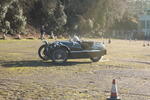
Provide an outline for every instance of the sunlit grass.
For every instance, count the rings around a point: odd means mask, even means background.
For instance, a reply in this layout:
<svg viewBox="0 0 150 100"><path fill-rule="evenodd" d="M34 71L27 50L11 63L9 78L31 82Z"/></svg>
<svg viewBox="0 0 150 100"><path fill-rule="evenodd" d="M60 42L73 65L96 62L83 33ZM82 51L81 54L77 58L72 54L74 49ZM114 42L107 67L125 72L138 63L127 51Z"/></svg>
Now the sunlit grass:
<svg viewBox="0 0 150 100"><path fill-rule="evenodd" d="M104 70L102 69L108 70L111 68L117 69L122 68L131 69L129 68L136 69L145 69L145 68L149 69L150 67L150 48L149 46L143 47L143 41L137 41L119 40L115 40L113 39L111 44L108 44L108 40L104 39L85 39L88 40L101 41L105 43L107 50L107 55L103 57L102 61L94 63L91 62L90 59L82 59L68 60L68 63L64 65L54 65L49 61L42 61L38 56L37 51L38 49L42 44L41 40L0 40L0 67L1 65L0 72L0 79L9 79L14 78L16 77L21 79L19 80L26 80L27 79L22 79L22 77L29 78L27 84L26 81L25 81L18 86L13 88L13 84L9 85L14 89L18 90L23 94L15 94L19 97L20 95L24 98L30 98L37 99L43 96L46 97L51 97L52 99L56 99L60 100L62 99L66 100L77 99L86 99L93 100L93 98L96 98L100 100L105 100L106 98L106 94L102 93L94 94L90 93L91 89L92 89L96 88L92 86L88 86L89 90L85 90L73 88L66 87L62 88L49 86L51 84L49 83L44 83L45 85L47 84L49 88L45 89L40 83L34 82L34 80L30 80L30 77L35 77L36 82L38 79L38 75L56 75L55 77L59 76L59 77L63 78L70 73L91 73L96 70ZM6 97L10 95L16 95L11 93L13 93L13 92L9 90L7 91L0 89L0 95L4 97ZM128 90L127 90L123 90L121 91L128 92ZM55 41L53 40L49 40L50 42Z"/></svg>

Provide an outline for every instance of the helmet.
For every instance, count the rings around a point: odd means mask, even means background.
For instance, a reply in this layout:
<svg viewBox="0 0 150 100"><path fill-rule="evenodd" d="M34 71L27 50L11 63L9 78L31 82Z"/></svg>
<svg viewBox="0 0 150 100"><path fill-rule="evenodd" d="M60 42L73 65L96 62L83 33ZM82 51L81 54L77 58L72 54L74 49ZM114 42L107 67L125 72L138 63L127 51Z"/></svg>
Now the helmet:
<svg viewBox="0 0 150 100"><path fill-rule="evenodd" d="M80 41L79 37L75 35L73 38L73 41L76 42Z"/></svg>

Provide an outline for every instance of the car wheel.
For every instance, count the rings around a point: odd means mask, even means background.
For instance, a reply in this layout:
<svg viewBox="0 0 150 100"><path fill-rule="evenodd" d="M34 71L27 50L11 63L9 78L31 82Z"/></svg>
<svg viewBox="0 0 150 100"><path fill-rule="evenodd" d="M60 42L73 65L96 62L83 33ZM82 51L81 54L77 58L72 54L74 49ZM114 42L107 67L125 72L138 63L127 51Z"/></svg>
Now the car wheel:
<svg viewBox="0 0 150 100"><path fill-rule="evenodd" d="M46 45L43 45L39 48L38 53L39 57L44 60L49 60L49 59L46 53Z"/></svg>
<svg viewBox="0 0 150 100"><path fill-rule="evenodd" d="M54 50L52 56L52 61L56 63L64 63L68 60L67 59L68 54L66 49L62 48L58 48Z"/></svg>
<svg viewBox="0 0 150 100"><path fill-rule="evenodd" d="M97 62L103 57L99 56L101 57L96 56L94 57L89 58L94 62Z"/></svg>

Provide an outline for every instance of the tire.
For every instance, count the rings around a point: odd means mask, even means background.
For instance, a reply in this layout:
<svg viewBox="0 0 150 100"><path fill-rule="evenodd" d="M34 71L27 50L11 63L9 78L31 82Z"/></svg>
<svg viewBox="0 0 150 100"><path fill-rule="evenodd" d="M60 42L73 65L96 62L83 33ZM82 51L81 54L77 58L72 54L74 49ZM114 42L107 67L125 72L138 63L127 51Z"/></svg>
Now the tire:
<svg viewBox="0 0 150 100"><path fill-rule="evenodd" d="M97 56L89 58L94 62L98 62L102 57L103 56L98 56L100 57Z"/></svg>
<svg viewBox="0 0 150 100"><path fill-rule="evenodd" d="M46 53L46 45L43 45L39 48L38 53L39 57L44 60L49 60L49 58Z"/></svg>
<svg viewBox="0 0 150 100"><path fill-rule="evenodd" d="M52 54L52 61L55 63L65 63L67 61L68 57L68 51L66 49L62 48L58 48L54 50Z"/></svg>

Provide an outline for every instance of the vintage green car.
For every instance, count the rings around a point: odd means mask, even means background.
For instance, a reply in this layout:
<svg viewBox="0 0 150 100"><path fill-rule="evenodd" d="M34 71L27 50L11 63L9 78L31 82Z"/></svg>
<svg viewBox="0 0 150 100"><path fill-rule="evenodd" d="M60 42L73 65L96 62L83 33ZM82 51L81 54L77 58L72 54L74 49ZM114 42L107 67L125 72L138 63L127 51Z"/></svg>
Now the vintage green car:
<svg viewBox="0 0 150 100"><path fill-rule="evenodd" d="M99 61L102 57L102 56L106 55L106 51L107 52L104 44L100 42L86 41L81 41L76 35L73 39L66 41L57 41L52 43L45 41L44 40L44 44L39 48L38 53L40 58L44 60L52 60L53 62L60 63L64 63L68 60L66 59L72 59L85 58L89 58L94 62L95 62Z"/></svg>

